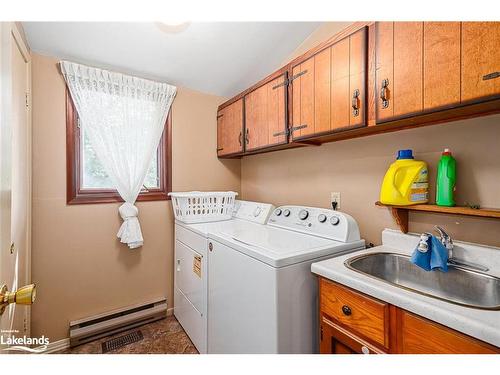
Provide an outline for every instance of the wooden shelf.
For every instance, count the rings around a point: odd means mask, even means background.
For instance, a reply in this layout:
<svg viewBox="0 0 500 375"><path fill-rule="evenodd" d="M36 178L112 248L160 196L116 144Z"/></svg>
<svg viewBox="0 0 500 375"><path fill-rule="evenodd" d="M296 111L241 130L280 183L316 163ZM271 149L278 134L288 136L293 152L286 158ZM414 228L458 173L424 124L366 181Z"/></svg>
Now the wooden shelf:
<svg viewBox="0 0 500 375"><path fill-rule="evenodd" d="M387 207L389 208L396 222L400 227L401 231L404 233L408 233L408 211L419 211L436 213L454 215L468 216L500 219L500 209L475 209L461 206L449 207L427 204L422 204L407 206L402 206L386 205L378 201L374 204L378 206Z"/></svg>

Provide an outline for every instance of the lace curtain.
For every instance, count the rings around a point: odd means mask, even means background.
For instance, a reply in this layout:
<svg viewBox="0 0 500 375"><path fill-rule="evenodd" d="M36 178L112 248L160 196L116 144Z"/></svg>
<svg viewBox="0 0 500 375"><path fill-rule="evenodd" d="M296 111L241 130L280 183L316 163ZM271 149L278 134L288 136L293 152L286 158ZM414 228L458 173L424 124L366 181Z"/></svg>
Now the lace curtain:
<svg viewBox="0 0 500 375"><path fill-rule="evenodd" d="M176 93L176 87L170 85L61 60L60 66L80 118L80 126L84 127L97 156L105 169L118 192L125 202L119 209L123 222L117 234L123 243L127 243L130 248L142 247L143 239L138 217L138 209L134 205L143 185L148 170L158 146L169 110Z"/></svg>

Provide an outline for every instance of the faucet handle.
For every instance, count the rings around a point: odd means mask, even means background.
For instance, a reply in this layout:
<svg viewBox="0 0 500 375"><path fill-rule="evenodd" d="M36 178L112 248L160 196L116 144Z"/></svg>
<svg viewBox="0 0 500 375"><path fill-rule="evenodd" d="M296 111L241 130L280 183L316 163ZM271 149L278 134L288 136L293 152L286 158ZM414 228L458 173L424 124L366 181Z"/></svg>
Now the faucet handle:
<svg viewBox="0 0 500 375"><path fill-rule="evenodd" d="M439 234L442 240L445 240L450 242L451 243L452 243L452 239L451 238L442 227L435 225L434 227L435 229Z"/></svg>
<svg viewBox="0 0 500 375"><path fill-rule="evenodd" d="M453 252L452 254L453 246L453 242L451 238L446 232L444 229L439 226L435 225L437 226L434 226L435 230L439 233L440 237L441 237L440 240L444 247L448 250L450 260L453 256Z"/></svg>

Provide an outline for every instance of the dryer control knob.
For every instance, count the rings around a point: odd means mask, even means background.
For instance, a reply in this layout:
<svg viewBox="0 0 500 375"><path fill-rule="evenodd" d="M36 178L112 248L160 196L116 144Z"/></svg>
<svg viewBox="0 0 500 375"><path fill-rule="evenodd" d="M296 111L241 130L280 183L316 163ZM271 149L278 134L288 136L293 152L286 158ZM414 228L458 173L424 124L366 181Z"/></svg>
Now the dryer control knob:
<svg viewBox="0 0 500 375"><path fill-rule="evenodd" d="M282 210L278 208L278 209L275 210L274 213L276 216L280 216L282 214Z"/></svg>
<svg viewBox="0 0 500 375"><path fill-rule="evenodd" d="M340 219L336 216L332 216L330 219L330 223L333 225L338 225L340 221Z"/></svg>
<svg viewBox="0 0 500 375"><path fill-rule="evenodd" d="M327 218L325 214L322 214L318 215L318 220L320 223L324 223L327 219Z"/></svg>
<svg viewBox="0 0 500 375"><path fill-rule="evenodd" d="M260 207L256 207L253 213L254 218L255 217L259 216L260 212L261 214L262 209Z"/></svg>
<svg viewBox="0 0 500 375"><path fill-rule="evenodd" d="M283 215L286 217L290 216L290 212L291 213L289 209L286 209L283 211Z"/></svg>
<svg viewBox="0 0 500 375"><path fill-rule="evenodd" d="M308 211L303 209L299 213L299 219L302 220L306 220L309 215Z"/></svg>

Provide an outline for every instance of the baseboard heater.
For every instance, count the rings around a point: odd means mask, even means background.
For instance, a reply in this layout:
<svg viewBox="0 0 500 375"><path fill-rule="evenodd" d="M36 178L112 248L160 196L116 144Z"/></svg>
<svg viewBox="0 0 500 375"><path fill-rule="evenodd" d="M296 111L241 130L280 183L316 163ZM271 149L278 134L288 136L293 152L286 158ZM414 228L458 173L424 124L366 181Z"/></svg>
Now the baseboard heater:
<svg viewBox="0 0 500 375"><path fill-rule="evenodd" d="M167 303L166 299L160 299L148 303L126 307L90 317L70 322L70 346L73 347L91 341L95 340L149 323L167 317Z"/></svg>

